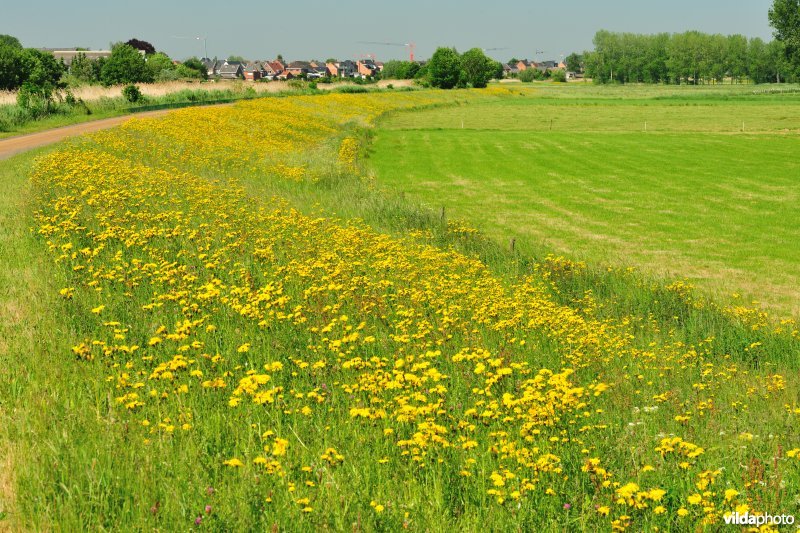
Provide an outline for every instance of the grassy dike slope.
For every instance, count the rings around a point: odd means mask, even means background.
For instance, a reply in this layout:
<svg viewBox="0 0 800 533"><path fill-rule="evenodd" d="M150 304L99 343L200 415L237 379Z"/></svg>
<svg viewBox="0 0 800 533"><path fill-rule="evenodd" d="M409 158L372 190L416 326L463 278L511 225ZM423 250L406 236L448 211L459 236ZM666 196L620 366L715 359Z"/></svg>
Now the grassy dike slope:
<svg viewBox="0 0 800 533"><path fill-rule="evenodd" d="M796 379L798 335L793 322L777 323L756 310L721 307L686 288L553 257L538 261L491 241L469 227L381 190L362 174L360 155L374 121L384 113L406 108L514 98L498 91L311 96L241 103L228 110L186 109L159 120L142 120L59 148L37 162L28 182L29 155L4 163L5 175L14 186L5 204L3 261L9 263L3 307L37 320L9 323L12 344L0 354L0 404L9 423L0 434L5 486L13 488L0 524L33 529L246 529L465 530L654 528L680 530L719 523L731 509L797 513L800 444L792 432L800 412Z"/></svg>

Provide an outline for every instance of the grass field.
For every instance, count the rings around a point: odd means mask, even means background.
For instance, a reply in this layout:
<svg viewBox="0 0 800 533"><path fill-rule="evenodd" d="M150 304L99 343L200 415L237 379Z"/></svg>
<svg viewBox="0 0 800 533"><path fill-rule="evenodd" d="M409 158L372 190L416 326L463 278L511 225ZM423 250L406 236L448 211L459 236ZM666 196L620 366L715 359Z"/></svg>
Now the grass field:
<svg viewBox="0 0 800 533"><path fill-rule="evenodd" d="M528 92L523 98L394 115L381 123L370 159L379 181L433 207L445 206L453 216L469 219L471 223L504 241L516 237L518 244L538 253L551 252L618 265L634 265L663 276L692 279L716 292L745 294L791 314L800 311L800 184L797 180L800 164L793 155L800 150L800 98L796 93L757 95L739 88L730 93L681 91L680 95L648 91L642 94L610 90L603 100L594 89L549 89Z"/></svg>
<svg viewBox="0 0 800 533"><path fill-rule="evenodd" d="M794 320L778 320L753 307L715 302L682 283L647 278L624 267L610 269L558 257L535 257L446 216L377 187L364 165L374 123L385 115L507 103L525 98L502 88L474 91L310 95L240 102L229 108L189 108L158 119L144 119L0 164L4 193L0 204L0 530L415 531L715 530L730 511L800 515L800 439L795 430L800 419L800 333Z"/></svg>

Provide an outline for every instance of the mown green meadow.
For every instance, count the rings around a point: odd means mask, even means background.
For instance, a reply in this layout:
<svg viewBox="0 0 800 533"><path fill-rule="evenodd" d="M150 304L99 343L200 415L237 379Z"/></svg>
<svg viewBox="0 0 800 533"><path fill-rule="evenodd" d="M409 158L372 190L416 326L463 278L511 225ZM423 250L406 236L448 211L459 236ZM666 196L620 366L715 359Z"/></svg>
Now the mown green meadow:
<svg viewBox="0 0 800 533"><path fill-rule="evenodd" d="M426 207L368 175L368 155L378 119L527 102L527 96L494 88L484 91L309 95L238 103L230 108L194 108L124 126L0 163L0 179L8 186L0 208L0 530L63 530L482 531L715 530L730 511L800 514L796 488L800 483L800 392L796 378L800 337L796 323L712 298L685 285L629 269L542 255L522 244L510 251L506 234L496 237L475 230L493 208L486 204L457 220L455 208Z"/></svg>
<svg viewBox="0 0 800 533"><path fill-rule="evenodd" d="M729 299L734 292L792 314L800 309L800 206L799 163L794 155L800 150L800 96L793 92L775 93L750 87L665 89L611 88L601 94L595 86L527 90L521 98L392 115L380 124L369 159L379 182L431 207L442 208L505 242L512 238L527 251L542 254L550 252L615 265L637 266L662 277L687 278Z"/></svg>

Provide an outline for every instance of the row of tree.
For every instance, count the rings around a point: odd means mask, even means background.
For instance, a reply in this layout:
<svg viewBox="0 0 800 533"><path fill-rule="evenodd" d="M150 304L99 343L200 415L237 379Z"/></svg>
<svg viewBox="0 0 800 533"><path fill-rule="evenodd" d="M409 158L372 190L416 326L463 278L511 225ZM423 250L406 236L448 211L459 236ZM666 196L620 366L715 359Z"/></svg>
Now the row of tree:
<svg viewBox="0 0 800 533"><path fill-rule="evenodd" d="M69 69L51 53L23 47L17 38L7 35L0 35L0 90L14 90L22 88L26 83L51 91L64 87L64 79L67 74L79 82L96 83L107 85L163 81L184 78L204 78L207 71L199 59L193 58L176 65L166 54L159 52L149 43L135 39L113 45L110 57L106 58L91 59L81 52L73 60Z"/></svg>
<svg viewBox="0 0 800 533"><path fill-rule="evenodd" d="M7 35L0 35L0 90L15 90L27 83L48 87L52 90L60 85L62 76L65 70L63 64L55 59L54 55L34 49L25 49L17 38Z"/></svg>
<svg viewBox="0 0 800 533"><path fill-rule="evenodd" d="M744 35L729 35L709 34L693 31L676 34L665 33L649 35L629 33L617 33L601 30L594 36L595 51L585 53L582 59L586 74L597 82L691 83L696 84L722 81L728 78L732 83L748 80L758 83L787 81L796 77L796 73L787 59L784 43L778 40L766 43L760 38L747 39Z"/></svg>
<svg viewBox="0 0 800 533"><path fill-rule="evenodd" d="M694 31L677 34L663 34L648 35L599 31L594 38L595 50L578 57L587 74L599 82L642 82L701 83L729 79L733 82L747 79L756 83L800 81L800 0L774 0L768 12L769 23L774 29L775 40L768 43L759 38L748 39L742 35L712 35Z"/></svg>
<svg viewBox="0 0 800 533"><path fill-rule="evenodd" d="M431 58L426 64L422 76L418 72L417 77L423 77L431 86L446 89L465 87L481 88L486 86L489 80L502 78L503 74L502 64L486 56L481 48L473 48L460 55L455 48L440 47L434 53Z"/></svg>
<svg viewBox="0 0 800 533"><path fill-rule="evenodd" d="M78 54L70 64L69 74L78 81L89 83L100 83L106 85L168 81L185 78L193 78L202 79L206 77L206 69L199 59L193 57L178 65L163 52L156 52L153 46L145 41L132 39L126 43L119 43L112 46L110 58L89 59L85 54Z"/></svg>

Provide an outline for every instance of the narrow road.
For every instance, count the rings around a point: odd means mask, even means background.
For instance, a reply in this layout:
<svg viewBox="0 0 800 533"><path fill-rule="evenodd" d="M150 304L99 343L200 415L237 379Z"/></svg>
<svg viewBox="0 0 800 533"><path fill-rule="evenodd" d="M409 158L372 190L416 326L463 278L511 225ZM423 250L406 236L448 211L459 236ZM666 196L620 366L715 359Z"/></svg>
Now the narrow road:
<svg viewBox="0 0 800 533"><path fill-rule="evenodd" d="M119 125L132 118L156 117L162 116L174 110L168 109L126 115L76 124L10 138L0 139L0 160L6 159L16 154L35 148L55 143L66 138L107 129Z"/></svg>

